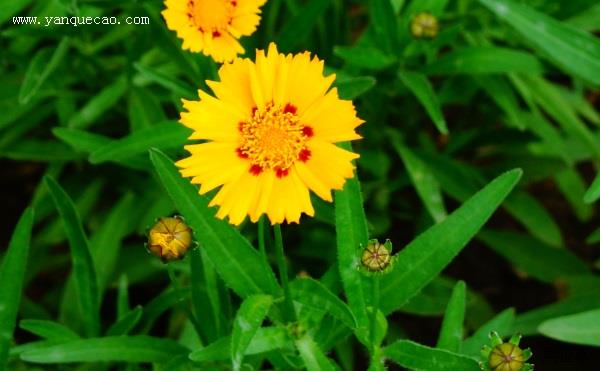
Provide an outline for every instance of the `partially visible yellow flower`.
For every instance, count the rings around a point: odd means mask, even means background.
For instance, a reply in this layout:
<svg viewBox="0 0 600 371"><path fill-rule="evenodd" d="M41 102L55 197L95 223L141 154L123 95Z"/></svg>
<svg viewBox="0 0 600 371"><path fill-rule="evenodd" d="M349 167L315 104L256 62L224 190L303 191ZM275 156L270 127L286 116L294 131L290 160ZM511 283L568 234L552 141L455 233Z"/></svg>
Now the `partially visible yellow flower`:
<svg viewBox="0 0 600 371"><path fill-rule="evenodd" d="M165 0L166 9L162 13L169 29L176 31L178 36L183 40L182 48L194 52L201 52L218 62L231 61L239 54L244 53L244 49L237 40L242 36L252 35L260 21L260 8L267 0Z"/></svg>
<svg viewBox="0 0 600 371"><path fill-rule="evenodd" d="M208 142L185 146L192 156L177 162L183 176L192 178L191 183L200 184L200 195L222 186L209 205L220 205L217 215L220 219L228 215L230 223L238 225L248 216L255 223L262 214L267 214L272 223L298 222L302 213L312 216L314 212L309 195L309 189L325 200L332 201L331 189L342 189L346 179L353 176L352 160L360 156L338 147L334 143L362 138L354 131L363 121L357 118L353 102L339 99L336 88L330 89L336 75L323 76L324 63L315 56L312 60L309 52L293 55L279 54L275 45L271 43L267 54L258 49L255 63L248 59L236 59L232 64L224 64L219 71L220 82L207 81L216 97L199 90L200 101L183 101L184 106L188 111L181 114L181 122L195 131L189 138Z"/></svg>
<svg viewBox="0 0 600 371"><path fill-rule="evenodd" d="M181 217L161 217L149 231L148 242L147 247L154 255L160 258L164 261L170 261L182 258L189 248L192 243L192 233L190 229Z"/></svg>

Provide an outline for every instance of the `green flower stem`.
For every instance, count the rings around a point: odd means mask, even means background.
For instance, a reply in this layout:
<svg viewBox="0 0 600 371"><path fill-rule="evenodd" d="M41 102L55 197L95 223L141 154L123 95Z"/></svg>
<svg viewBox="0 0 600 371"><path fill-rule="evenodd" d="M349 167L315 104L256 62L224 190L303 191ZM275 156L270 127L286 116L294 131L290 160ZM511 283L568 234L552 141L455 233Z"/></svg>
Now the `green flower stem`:
<svg viewBox="0 0 600 371"><path fill-rule="evenodd" d="M180 309L184 310L193 326L199 338L203 338L202 337L201 327L195 316L191 311L188 306L179 303L178 305ZM179 284L179 281L177 277L171 264L167 262L167 270L168 274L171 284L175 290L180 290L181 288Z"/></svg>
<svg viewBox="0 0 600 371"><path fill-rule="evenodd" d="M379 304L379 276L376 274L372 274L372 309L370 323L370 332L371 353L373 354L378 346L376 343L377 316Z"/></svg>
<svg viewBox="0 0 600 371"><path fill-rule="evenodd" d="M274 225L275 245L275 250L281 284L282 284L284 292L284 319L289 322L294 321L296 318L290 291L288 280L288 275L283 246L282 234L280 224Z"/></svg>

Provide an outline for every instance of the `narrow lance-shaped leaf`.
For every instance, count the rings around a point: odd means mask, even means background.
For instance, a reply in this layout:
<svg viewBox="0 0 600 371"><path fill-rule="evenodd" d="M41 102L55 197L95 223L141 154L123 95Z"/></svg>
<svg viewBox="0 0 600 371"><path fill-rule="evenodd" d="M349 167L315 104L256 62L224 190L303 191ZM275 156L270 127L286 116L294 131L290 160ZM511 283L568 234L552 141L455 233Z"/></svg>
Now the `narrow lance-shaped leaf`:
<svg viewBox="0 0 600 371"><path fill-rule="evenodd" d="M436 347L454 352L460 352L463 332L463 323L465 315L466 303L466 286L463 281L459 281L454 288L446 309L441 329Z"/></svg>
<svg viewBox="0 0 600 371"><path fill-rule="evenodd" d="M592 203L600 199L600 173L599 173L594 180L592 184L586 192L584 196L584 202L587 203Z"/></svg>
<svg viewBox="0 0 600 371"><path fill-rule="evenodd" d="M54 340L72 340L80 338L80 336L64 325L54 322L45 320L29 319L20 321L19 326L22 329L45 339Z"/></svg>
<svg viewBox="0 0 600 371"><path fill-rule="evenodd" d="M86 334L90 336L98 335L100 322L99 317L99 299L97 281L91 254L89 248L87 239L77 211L71 199L55 180L49 177L45 177L44 179L58 210L64 225L70 248L72 263L80 309L85 314L83 318Z"/></svg>
<svg viewBox="0 0 600 371"><path fill-rule="evenodd" d="M515 318L515 313L514 309L510 308L503 311L484 324L470 337L463 342L463 346L462 353L473 356L479 356L483 344L487 343L490 334L493 330L501 335L499 336L505 336L510 334Z"/></svg>
<svg viewBox="0 0 600 371"><path fill-rule="evenodd" d="M290 284L292 296L293 300L307 306L326 311L332 316L340 320L347 326L353 330L356 326L356 321L351 311L345 303L330 291L320 282L310 278L302 278L294 281Z"/></svg>
<svg viewBox="0 0 600 371"><path fill-rule="evenodd" d="M600 347L600 309L597 309L572 315L556 318L543 322L539 327L539 332L545 336L565 342L593 346Z"/></svg>
<svg viewBox="0 0 600 371"><path fill-rule="evenodd" d="M252 339L261 325L269 310L273 302L273 298L268 295L253 295L246 298L242 303L236 315L233 325L233 329L231 339L231 357L234 370L239 370L242 364L244 354Z"/></svg>
<svg viewBox="0 0 600 371"><path fill-rule="evenodd" d="M117 161L129 158L137 155L146 153L151 148L165 149L184 146L183 145L191 133L189 129L174 122L165 122L148 128L139 130L125 137L99 148L91 154L89 159L92 164L97 164L109 161Z"/></svg>
<svg viewBox="0 0 600 371"><path fill-rule="evenodd" d="M33 58L28 68L19 92L19 101L22 105L28 103L35 95L45 81L60 64L65 56L68 49L69 43L68 37L64 37L60 43L54 48L48 48L40 50Z"/></svg>
<svg viewBox="0 0 600 371"><path fill-rule="evenodd" d="M76 340L40 349L27 351L21 354L21 359L27 362L48 364L61 363L123 362L138 363L165 362L179 354L184 354L188 351L176 341L140 335L142 336L125 336L97 338Z"/></svg>
<svg viewBox="0 0 600 371"><path fill-rule="evenodd" d="M268 293L278 297L280 289L275 279L273 272L260 255L237 230L226 222L216 218L214 209L208 207L208 198L199 195L196 188L188 181L183 179L170 159L159 150L150 150L150 157L162 183L171 198L188 223L195 232L195 237L198 241L227 285L233 289L238 295L244 297L254 294Z"/></svg>
<svg viewBox="0 0 600 371"><path fill-rule="evenodd" d="M313 27L322 14L329 6L331 0L311 0L305 4L293 18L283 26L280 33L276 39L278 45L284 46L287 48L292 48L306 39L309 35Z"/></svg>
<svg viewBox="0 0 600 371"><path fill-rule="evenodd" d="M308 333L295 341L298 350L306 368L309 371L332 371L336 370L331 360L327 358L323 352Z"/></svg>
<svg viewBox="0 0 600 371"><path fill-rule="evenodd" d="M338 264L345 293L350 307L356 319L358 327L357 334L361 341L367 341L368 318L366 308L366 279L358 269L359 259L358 252L361 246L366 246L368 239L367 223L363 207L362 196L357 175L347 181L343 190L335 192L335 212L337 243Z"/></svg>
<svg viewBox="0 0 600 371"><path fill-rule="evenodd" d="M480 368L477 360L473 358L441 349L432 348L406 340L401 340L392 344L384 349L384 354L395 362L410 369L425 370L450 370L473 371L479 371Z"/></svg>
<svg viewBox="0 0 600 371"><path fill-rule="evenodd" d="M444 269L474 236L507 196L521 177L522 170L516 169L503 174L491 182L440 223L435 225L416 238L398 254L393 269L382 282L381 295L388 299L380 304L384 312L390 312L399 308L418 292Z"/></svg>
<svg viewBox="0 0 600 371"><path fill-rule="evenodd" d="M447 125L442 112L440 104L431 84L425 76L419 73L407 71L400 71L398 75L403 84L410 90L425 109L439 131L443 134L447 134L448 130Z"/></svg>
<svg viewBox="0 0 600 371"><path fill-rule="evenodd" d="M8 353L16 323L16 319L21 300L24 279L26 267L34 215L33 209L28 208L22 215L14 231L7 251L0 266L0 280L2 287L0 291L0 369L4 369L8 358Z"/></svg>
<svg viewBox="0 0 600 371"><path fill-rule="evenodd" d="M600 86L600 43L597 38L590 34L558 21L527 6L510 0L478 0L484 5L518 31L521 35L538 49L549 56L551 60L568 72Z"/></svg>

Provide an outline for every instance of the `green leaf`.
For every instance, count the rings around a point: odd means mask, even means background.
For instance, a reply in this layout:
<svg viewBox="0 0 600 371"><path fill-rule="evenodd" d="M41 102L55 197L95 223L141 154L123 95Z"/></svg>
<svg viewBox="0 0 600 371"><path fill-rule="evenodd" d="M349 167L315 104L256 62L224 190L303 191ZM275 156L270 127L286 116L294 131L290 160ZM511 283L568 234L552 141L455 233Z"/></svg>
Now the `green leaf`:
<svg viewBox="0 0 600 371"><path fill-rule="evenodd" d="M22 104L27 104L35 95L44 82L54 71L62 61L65 56L69 46L69 41L68 37L64 37L60 43L55 47L42 49L33 57L29 65L19 92L19 102Z"/></svg>
<svg viewBox="0 0 600 371"><path fill-rule="evenodd" d="M513 49L496 47L469 47L456 50L441 57L425 67L424 72L431 75L466 74L499 74L515 72L519 72L529 74L539 73L543 72L542 66L536 57L531 54Z"/></svg>
<svg viewBox="0 0 600 371"><path fill-rule="evenodd" d="M565 342L600 347L600 309L597 309L572 315L555 318L544 322L540 325L538 329L541 334L551 338Z"/></svg>
<svg viewBox="0 0 600 371"><path fill-rule="evenodd" d="M71 199L67 194L53 178L46 176L44 179L45 183L48 188L61 217L64 225L66 234L69 241L72 263L79 303L82 313L85 313L84 320L85 331L88 336L94 336L98 334L100 325L99 312L99 298L96 274L94 269L94 265L89 248L87 239L77 211Z"/></svg>
<svg viewBox="0 0 600 371"><path fill-rule="evenodd" d="M478 0L485 6L514 28L537 49L549 57L555 63L569 73L580 77L596 85L600 85L600 43L597 38L590 34L558 21L527 6L510 0Z"/></svg>
<svg viewBox="0 0 600 371"><path fill-rule="evenodd" d="M335 371L336 367L332 363L326 356L309 334L306 334L295 341L296 346L304 363L307 371Z"/></svg>
<svg viewBox="0 0 600 371"><path fill-rule="evenodd" d="M343 59L347 63L354 66L371 70L381 70L392 65L396 61L395 58L387 54L376 48L368 46L355 46L351 47L337 46L333 50L334 54Z"/></svg>
<svg viewBox="0 0 600 371"><path fill-rule="evenodd" d="M131 214L131 210L135 207L134 198L133 194L129 193L122 197L110 212L102 225L90 239L90 250L94 263L95 270L97 274L99 292L103 292L108 285L113 273L118 257L119 250L121 246L121 241L128 232L126 221Z"/></svg>
<svg viewBox="0 0 600 371"><path fill-rule="evenodd" d="M268 312L273 302L273 298L268 295L250 295L242 303L238 311L234 320L231 338L231 356L233 368L236 371L240 369L245 352L262 323Z"/></svg>
<svg viewBox="0 0 600 371"><path fill-rule="evenodd" d="M131 130L136 131L145 128L151 127L158 122L166 121L166 118L161 106L157 98L149 89L133 88L130 93L128 99L128 114Z"/></svg>
<svg viewBox="0 0 600 371"><path fill-rule="evenodd" d="M462 250L505 199L521 177L522 170L516 169L503 174L491 182L462 205L442 222L435 225L416 238L397 255L393 269L382 283L380 296L388 298L381 305L384 312L388 313L399 308L431 281Z"/></svg>
<svg viewBox="0 0 600 371"><path fill-rule="evenodd" d="M556 173L554 176L558 187L571 206L577 217L580 221L587 221L593 216L593 206L584 202L584 196L586 193L586 187L582 178L576 169L570 168Z"/></svg>
<svg viewBox="0 0 600 371"><path fill-rule="evenodd" d="M443 221L448 216L443 202L440 186L437 180L423 161L412 153L408 148L402 145L398 138L392 137L393 144L397 152L399 153L417 193L431 216L436 223Z"/></svg>
<svg viewBox="0 0 600 371"><path fill-rule="evenodd" d="M497 332L501 336L505 336L510 335L515 318L515 313L514 309L510 308L503 311L480 327L472 336L464 340L463 345L462 353L471 356L477 356L480 354L482 346L488 343L489 339L489 334L493 331Z"/></svg>
<svg viewBox="0 0 600 371"><path fill-rule="evenodd" d="M329 6L330 4L330 0L309 0L298 12L291 20L285 23L276 39L276 44L286 48L287 49L292 49L300 44L308 37L317 21Z"/></svg>
<svg viewBox="0 0 600 371"><path fill-rule="evenodd" d="M361 246L365 248L368 241L367 223L363 206L362 196L358 177L355 173L354 178L347 180L342 191L335 191L335 219L337 242L338 264L340 275L348 302L357 322L357 336L363 341L367 341L368 318L366 308L366 277L358 270L359 258L358 254ZM351 146L346 145L346 150Z"/></svg>
<svg viewBox="0 0 600 371"><path fill-rule="evenodd" d="M548 246L534 238L528 235L505 231L497 231L485 230L479 233L478 238L480 239L494 251L502 256L521 270L539 280L551 284L556 283L559 279L571 275L576 275L589 273L587 265L567 249L559 249Z"/></svg>
<svg viewBox="0 0 600 371"><path fill-rule="evenodd" d="M449 370L476 371L480 370L477 360L472 358L445 350L432 348L406 340L400 340L384 348L384 354L392 360L400 365L411 369L424 370Z"/></svg>
<svg viewBox="0 0 600 371"><path fill-rule="evenodd" d="M143 336L128 336L96 338L76 340L40 349L23 352L19 358L27 362L49 364L60 363L71 363L116 362L145 363L169 361L173 357L186 352L185 348L172 340L151 337Z"/></svg>
<svg viewBox="0 0 600 371"><path fill-rule="evenodd" d="M204 321L201 327L202 335L209 342L218 339L221 332L222 325L221 312L221 304L217 287L216 273L212 264L203 250L196 248L190 252L191 289L192 303L196 318L207 318L211 320Z"/></svg>
<svg viewBox="0 0 600 371"><path fill-rule="evenodd" d="M518 316L515 321L513 331L521 333L525 336L530 335L537 334L538 326L545 321L558 317L569 315L590 310L594 310L600 307L600 292L597 290L589 294L570 297L554 303L533 309Z"/></svg>
<svg viewBox="0 0 600 371"><path fill-rule="evenodd" d="M137 306L137 307L133 309L126 313L117 320L106 332L106 336L120 336L127 335L137 324L141 318L143 313L143 309L141 306Z"/></svg>
<svg viewBox="0 0 600 371"><path fill-rule="evenodd" d="M347 326L353 330L356 326L356 321L351 311L345 303L330 291L320 282L310 278L295 279L290 285L293 300L309 307L326 311L334 317L342 322Z"/></svg>
<svg viewBox="0 0 600 371"><path fill-rule="evenodd" d="M114 82L104 88L89 100L69 121L68 127L82 129L87 127L94 123L104 113L114 106L120 99L126 91L128 83L125 77L121 76Z"/></svg>
<svg viewBox="0 0 600 371"><path fill-rule="evenodd" d="M16 0L12 1L2 2L0 5L0 25L9 20L13 16L18 14L33 0Z"/></svg>
<svg viewBox="0 0 600 371"><path fill-rule="evenodd" d="M358 76L356 77L351 77L339 78L333 83L338 88L340 99L352 100L356 98L361 95L375 86L376 82L375 78L368 76Z"/></svg>
<svg viewBox="0 0 600 371"><path fill-rule="evenodd" d="M34 216L33 209L29 208L24 211L15 228L7 250L0 266L0 280L2 287L0 291L0 369L4 369L7 362L9 347L10 347L16 322L17 315L20 305L29 250L29 246Z"/></svg>
<svg viewBox="0 0 600 371"><path fill-rule="evenodd" d="M269 352L282 349L291 349L292 343L285 329L278 327L267 327L265 328L259 328L246 349L244 355L251 355ZM230 346L231 348L231 338L228 336L218 340L199 350L193 352L188 356L192 361L199 362L205 362L221 360L225 360L231 357Z"/></svg>
<svg viewBox="0 0 600 371"><path fill-rule="evenodd" d="M391 54L396 53L400 50L399 46L397 17L389 0L369 0L368 4L370 19L370 26L374 34L375 42L379 43L379 47L384 51Z"/></svg>
<svg viewBox="0 0 600 371"><path fill-rule="evenodd" d="M270 268L262 257L236 229L225 221L216 218L214 209L208 207L208 198L198 195L197 189L187 180L182 178L177 169L170 159L159 150L150 150L150 156L160 180L178 209L195 232L195 237L207 254L226 284L234 290L240 296L244 297L254 294L270 294L278 297L280 289Z"/></svg>
<svg viewBox="0 0 600 371"><path fill-rule="evenodd" d="M584 195L584 202L588 204L596 202L600 197L600 173L598 174L597 174L592 184L589 188Z"/></svg>
<svg viewBox="0 0 600 371"><path fill-rule="evenodd" d="M440 104L433 88L426 76L419 73L407 71L400 71L398 75L403 84L414 94L417 99L426 110L426 111L440 133L444 134L448 134L448 128L442 112Z"/></svg>
<svg viewBox="0 0 600 371"><path fill-rule="evenodd" d="M67 327L61 324L55 322L43 320L29 319L20 321L19 327L24 330L34 334L42 338L50 340L72 340L79 339L80 336Z"/></svg>
<svg viewBox="0 0 600 371"><path fill-rule="evenodd" d="M6 157L14 160L25 161L50 162L53 161L71 161L80 157L80 155L76 153L70 148L59 142L34 139L22 139L4 148L0 149L0 157Z"/></svg>
<svg viewBox="0 0 600 371"><path fill-rule="evenodd" d="M463 281L459 281L454 288L446 309L437 343L436 348L443 349L454 352L460 352L463 333L463 324L465 316L466 302L466 286Z"/></svg>
<svg viewBox="0 0 600 371"><path fill-rule="evenodd" d="M138 130L125 137L99 148L90 155L89 160L92 164L97 164L109 161L116 161L128 159L134 156L146 153L151 148L165 149L170 148L182 147L191 133L191 130L178 123L169 121L165 123L160 124L147 128Z"/></svg>
<svg viewBox="0 0 600 371"><path fill-rule="evenodd" d="M182 97L187 98L191 98L196 95L195 91L192 87L187 84L163 74L141 64L137 62L133 64L135 68L141 76L162 86L168 90Z"/></svg>

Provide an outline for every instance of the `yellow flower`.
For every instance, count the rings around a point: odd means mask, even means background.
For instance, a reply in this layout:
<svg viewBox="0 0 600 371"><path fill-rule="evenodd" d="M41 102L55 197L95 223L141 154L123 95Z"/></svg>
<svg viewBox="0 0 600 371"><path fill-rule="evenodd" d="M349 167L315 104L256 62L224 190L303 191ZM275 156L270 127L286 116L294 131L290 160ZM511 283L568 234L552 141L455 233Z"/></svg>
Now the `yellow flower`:
<svg viewBox="0 0 600 371"><path fill-rule="evenodd" d="M223 65L219 71L220 82L207 81L216 97L199 90L200 101L182 101L188 112L181 113L181 123L195 130L189 139L207 140L205 143L185 146L192 156L177 162L183 176L192 178L191 183L200 184L200 195L222 186L209 205L220 205L217 215L220 219L228 215L230 223L239 225L248 214L254 223L263 214L267 214L272 223L298 222L302 213L313 216L314 212L309 195L309 189L325 200L332 201L331 189L342 189L345 179L353 177L352 160L360 156L337 147L334 143L362 138L354 131L363 121L357 118L352 102L339 99L336 88L330 89L336 75L323 76L324 63L315 56L312 60L309 52L293 55L279 54L275 45L271 42L267 55L261 50L257 50L255 63L248 59L237 59L232 63Z"/></svg>
<svg viewBox="0 0 600 371"><path fill-rule="evenodd" d="M260 21L260 8L267 0L165 0L166 9L162 13L169 29L176 31L178 36L183 40L182 48L194 52L199 52L212 57L216 62L231 61L238 55L244 53L244 49L237 40L242 36L252 35Z"/></svg>

